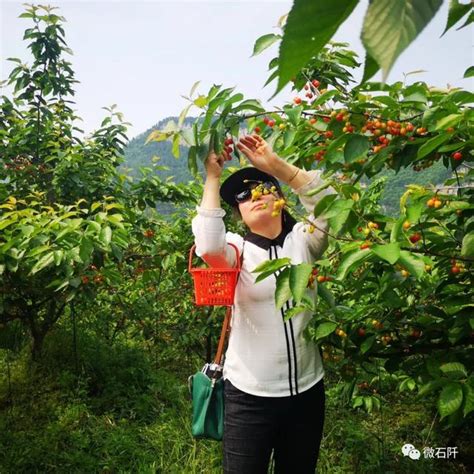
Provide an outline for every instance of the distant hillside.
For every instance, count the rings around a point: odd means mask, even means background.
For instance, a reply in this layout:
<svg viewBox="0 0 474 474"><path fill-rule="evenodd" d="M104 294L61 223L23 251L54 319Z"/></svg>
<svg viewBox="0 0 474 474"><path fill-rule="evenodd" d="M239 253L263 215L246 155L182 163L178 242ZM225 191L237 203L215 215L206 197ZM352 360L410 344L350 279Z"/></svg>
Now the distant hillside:
<svg viewBox="0 0 474 474"><path fill-rule="evenodd" d="M153 168L153 156L161 158L154 163L160 166L167 166L169 170L157 170L156 174L163 179L172 176L175 183L186 183L193 179L187 165L187 146L180 146L181 157L177 159L171 154L171 143L167 141L159 142L151 142L145 146L146 139L153 130L163 129L170 120L177 122L178 117L167 117L130 141L125 149L125 162L122 167L130 168L129 175L139 178L140 174L139 167L146 167ZM386 184L381 203L387 214L392 215L397 213L399 209L399 199L405 191L405 185L411 183L424 185L435 184L441 184L452 174L439 162L429 168L416 173L410 169L403 169L397 174L390 170L385 171L378 176L385 175L389 177ZM161 203L157 207L163 214L168 214L174 209L170 203ZM184 122L185 126L191 126L195 118L189 117ZM203 164L198 161L198 169L203 177ZM231 166L235 166L235 162L231 162Z"/></svg>
<svg viewBox="0 0 474 474"><path fill-rule="evenodd" d="M160 166L166 166L170 168L169 170L157 170L157 174L164 179L170 176L174 176L174 182L178 183L187 182L193 178L187 167L187 146L180 146L181 157L177 159L172 155L171 148L171 143L168 141L145 143L147 138L152 131L163 129L170 120L177 122L178 117L169 117L162 120L152 127L136 137L130 140L125 150L125 156L126 162L122 165L122 169L124 166L131 168L130 175L137 177L141 176L139 169L141 167L148 167L152 168L154 163ZM183 124L190 126L194 120L193 118L187 118ZM153 163L152 158L155 156L161 158ZM198 162L198 168L202 171L202 165Z"/></svg>

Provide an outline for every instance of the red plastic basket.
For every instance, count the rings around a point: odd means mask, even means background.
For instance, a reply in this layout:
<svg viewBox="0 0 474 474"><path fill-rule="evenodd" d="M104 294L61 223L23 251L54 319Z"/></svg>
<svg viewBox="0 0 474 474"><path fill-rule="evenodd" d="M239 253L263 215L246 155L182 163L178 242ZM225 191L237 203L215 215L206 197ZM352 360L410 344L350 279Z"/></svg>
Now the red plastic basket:
<svg viewBox="0 0 474 474"><path fill-rule="evenodd" d="M236 284L238 275L240 271L240 257L238 249L234 244L228 243L236 250L237 268L218 268L214 267L208 268L192 268L192 255L196 245L192 246L189 256L189 264L188 268L192 275L194 281L195 297L195 305L224 306L233 305Z"/></svg>

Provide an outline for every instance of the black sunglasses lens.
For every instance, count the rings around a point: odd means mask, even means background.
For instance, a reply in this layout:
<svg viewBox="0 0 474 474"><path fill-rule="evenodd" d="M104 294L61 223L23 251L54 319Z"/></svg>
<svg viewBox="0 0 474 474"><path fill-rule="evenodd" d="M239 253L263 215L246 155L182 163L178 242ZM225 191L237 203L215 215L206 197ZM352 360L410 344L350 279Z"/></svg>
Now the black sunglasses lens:
<svg viewBox="0 0 474 474"><path fill-rule="evenodd" d="M235 199L238 203L246 201L251 195L251 193L250 189L246 189L240 192L235 195Z"/></svg>
<svg viewBox="0 0 474 474"><path fill-rule="evenodd" d="M251 195L251 191L254 187L258 186L259 183L253 183L246 189L240 192L235 195L235 201L238 203L244 202L249 199ZM267 189L270 190L274 187L278 190L273 182L268 181L263 183L262 182L262 186Z"/></svg>

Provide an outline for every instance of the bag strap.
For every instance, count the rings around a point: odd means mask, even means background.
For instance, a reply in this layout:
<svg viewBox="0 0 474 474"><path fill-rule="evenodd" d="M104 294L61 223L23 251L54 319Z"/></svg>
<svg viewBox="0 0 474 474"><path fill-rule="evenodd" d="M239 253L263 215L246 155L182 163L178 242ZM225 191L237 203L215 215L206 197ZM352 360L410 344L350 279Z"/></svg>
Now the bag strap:
<svg viewBox="0 0 474 474"><path fill-rule="evenodd" d="M222 359L224 346L227 339L230 333L230 322L232 311L232 306L228 306L226 312L222 328L221 333L220 339L218 345L217 353L215 357L214 362L216 364L222 365ZM243 256L245 243L245 239L242 248L242 253L240 257L240 262L241 262L240 266L242 269ZM237 278L237 283L240 276L240 272Z"/></svg>

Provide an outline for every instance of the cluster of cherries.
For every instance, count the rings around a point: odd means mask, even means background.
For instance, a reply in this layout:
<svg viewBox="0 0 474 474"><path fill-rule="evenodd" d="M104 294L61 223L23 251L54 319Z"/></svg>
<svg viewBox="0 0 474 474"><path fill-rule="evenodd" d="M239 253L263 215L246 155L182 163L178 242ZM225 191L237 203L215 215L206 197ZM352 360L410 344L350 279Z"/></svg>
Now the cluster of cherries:
<svg viewBox="0 0 474 474"><path fill-rule="evenodd" d="M103 275L99 273L95 273L93 277L93 282L97 284L101 284L104 280L104 276ZM85 285L89 283L90 281L90 277L84 274L81 278L82 283ZM98 271L97 267L92 264L88 267L91 271L96 272Z"/></svg>
<svg viewBox="0 0 474 474"><path fill-rule="evenodd" d="M464 263L460 262L457 262L456 259L451 259L451 266L450 270L452 274L456 274L461 273L465 271L465 267Z"/></svg>
<svg viewBox="0 0 474 474"><path fill-rule="evenodd" d="M329 276L319 275L319 271L317 268L313 268L312 272L310 275L308 280L307 287L308 288L314 289L314 283L315 279L318 283L322 283L326 281L330 281L333 279Z"/></svg>
<svg viewBox="0 0 474 474"><path fill-rule="evenodd" d="M260 184L255 187L251 190L251 196L252 201L259 199L263 194L267 194L272 193L275 197L273 205L273 210L271 216L274 217L280 215L281 211L284 207L286 203L285 199L281 198L277 193L277 190L275 186L273 186L269 189L265 188L261 182ZM265 209L269 206L265 203L261 206Z"/></svg>
<svg viewBox="0 0 474 474"><path fill-rule="evenodd" d="M234 143L232 138L226 138L224 141L224 148L226 152L230 155L233 151L233 147ZM228 160L230 160L232 158L229 156Z"/></svg>

